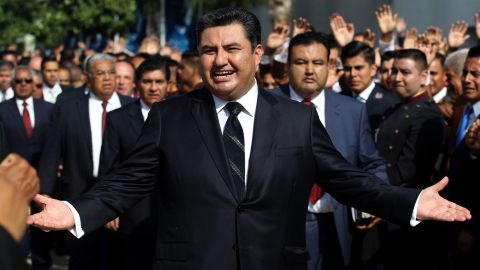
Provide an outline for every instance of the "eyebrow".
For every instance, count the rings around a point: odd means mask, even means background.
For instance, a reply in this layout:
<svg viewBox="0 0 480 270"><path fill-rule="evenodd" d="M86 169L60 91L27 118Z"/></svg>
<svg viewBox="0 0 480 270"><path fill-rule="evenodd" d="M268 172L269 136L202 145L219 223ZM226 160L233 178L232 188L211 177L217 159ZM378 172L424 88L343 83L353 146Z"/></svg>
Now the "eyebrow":
<svg viewBox="0 0 480 270"><path fill-rule="evenodd" d="M241 46L241 44L237 42L233 42L231 43L230 43L222 45L222 48L225 48L237 46ZM218 46L210 45L204 45L199 49L203 50L208 49L213 49L217 47Z"/></svg>

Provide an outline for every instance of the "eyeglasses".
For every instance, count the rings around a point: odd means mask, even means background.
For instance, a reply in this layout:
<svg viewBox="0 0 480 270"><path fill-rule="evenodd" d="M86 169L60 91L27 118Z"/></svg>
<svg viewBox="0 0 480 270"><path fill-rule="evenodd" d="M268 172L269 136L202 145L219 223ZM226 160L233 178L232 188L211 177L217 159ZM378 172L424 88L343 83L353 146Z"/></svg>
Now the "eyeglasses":
<svg viewBox="0 0 480 270"><path fill-rule="evenodd" d="M18 84L20 84L24 82L28 84L31 84L33 81L33 79L29 79L25 78L23 79L15 79L15 83Z"/></svg>

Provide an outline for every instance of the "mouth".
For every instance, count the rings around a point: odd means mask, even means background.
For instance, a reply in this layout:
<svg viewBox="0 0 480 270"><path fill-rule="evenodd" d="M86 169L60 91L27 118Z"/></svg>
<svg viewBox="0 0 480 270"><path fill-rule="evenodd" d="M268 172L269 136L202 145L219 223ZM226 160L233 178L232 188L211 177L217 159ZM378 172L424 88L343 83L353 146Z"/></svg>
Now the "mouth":
<svg viewBox="0 0 480 270"><path fill-rule="evenodd" d="M232 70L219 70L221 71L217 71L213 72L213 80L216 82L222 82L227 81L231 78L234 73L234 71Z"/></svg>
<svg viewBox="0 0 480 270"><path fill-rule="evenodd" d="M306 83L314 83L315 81L313 78L307 77L303 79L303 82Z"/></svg>

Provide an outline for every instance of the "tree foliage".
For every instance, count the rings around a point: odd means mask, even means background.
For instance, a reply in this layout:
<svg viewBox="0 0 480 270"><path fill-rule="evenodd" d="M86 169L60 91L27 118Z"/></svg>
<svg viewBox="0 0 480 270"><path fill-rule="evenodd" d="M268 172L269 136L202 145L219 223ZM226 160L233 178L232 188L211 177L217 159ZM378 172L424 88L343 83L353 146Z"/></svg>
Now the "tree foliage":
<svg viewBox="0 0 480 270"><path fill-rule="evenodd" d="M110 35L117 33L126 33L130 24L134 22L135 11L136 5L135 0L30 0L26 1L10 0L2 0L0 6L0 44L6 44L15 42L26 34L31 34L36 36L37 42L50 47L62 42L68 35L99 33Z"/></svg>

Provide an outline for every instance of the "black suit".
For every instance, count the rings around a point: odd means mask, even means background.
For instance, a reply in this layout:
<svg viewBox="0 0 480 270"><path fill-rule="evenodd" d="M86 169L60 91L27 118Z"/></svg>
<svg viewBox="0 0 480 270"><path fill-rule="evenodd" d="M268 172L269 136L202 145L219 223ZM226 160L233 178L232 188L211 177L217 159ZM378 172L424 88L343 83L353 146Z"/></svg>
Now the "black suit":
<svg viewBox="0 0 480 270"><path fill-rule="evenodd" d="M253 137L249 166L246 194L243 200L238 199L227 162L217 115L211 94L205 88L154 105L132 154L115 172L105 177L87 194L73 204L82 217L82 228L89 233L133 205L156 187L155 195L158 217L155 269L305 269L308 256L305 247L305 217L309 193L314 179L343 204L353 204L359 208L403 224L408 224L412 213L413 206L419 194L418 190L400 189L388 185L349 164L334 148L314 109L259 89L256 108Z"/></svg>
<svg viewBox="0 0 480 270"><path fill-rule="evenodd" d="M109 234L110 238L109 244L109 253L111 255L108 263L113 264L112 268L117 270L122 269L146 269L150 270L152 267L155 238L154 212L151 209L150 205L152 201L150 195L120 217L120 226L118 232ZM110 172L123 161L127 159L128 155L134 147L139 136L144 123L144 119L142 114L140 100L138 100L114 111L108 114L100 161L99 173L100 177Z"/></svg>
<svg viewBox="0 0 480 270"><path fill-rule="evenodd" d="M380 124L396 105L400 102L399 98L398 98L385 90L379 85L376 83L374 88L366 101L366 106L372 131L374 131L378 128ZM349 96L353 96L352 91L342 91L342 94Z"/></svg>
<svg viewBox="0 0 480 270"><path fill-rule="evenodd" d="M41 100L32 99L33 103L33 111L35 122L33 130L32 137L28 138L21 114L18 108L16 98L13 98L0 104L0 120L4 126L6 141L9 148L7 153L15 153L26 159L34 168L38 169L38 165L47 136L48 129L50 125L54 105L48 102ZM51 266L50 245L50 238L48 234L37 228L30 228L30 246L32 253L32 264L36 267L47 267ZM34 212L39 211L32 203L32 208Z"/></svg>
<svg viewBox="0 0 480 270"><path fill-rule="evenodd" d="M20 251L18 244L14 241L10 234L0 225L0 269L5 270L17 270L28 269L26 264L25 264L23 256Z"/></svg>
<svg viewBox="0 0 480 270"><path fill-rule="evenodd" d="M97 178L93 177L92 147L92 143L89 113L89 95L72 94L78 97L67 99L60 103L56 104L55 112L55 116L41 160L38 173L41 181L41 193L46 194L54 194L55 189L59 188L59 197L62 199L70 199L84 193L88 190L97 182ZM71 242L71 247L70 269L102 269L102 263L100 260L105 259L103 255L104 234L104 230L98 230L93 234L80 240L74 239ZM60 163L64 165L59 185L57 185L57 168ZM130 103L133 99L119 95L120 101L122 105Z"/></svg>

